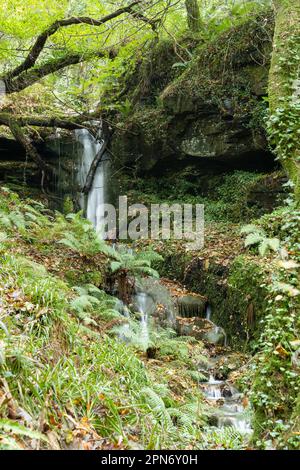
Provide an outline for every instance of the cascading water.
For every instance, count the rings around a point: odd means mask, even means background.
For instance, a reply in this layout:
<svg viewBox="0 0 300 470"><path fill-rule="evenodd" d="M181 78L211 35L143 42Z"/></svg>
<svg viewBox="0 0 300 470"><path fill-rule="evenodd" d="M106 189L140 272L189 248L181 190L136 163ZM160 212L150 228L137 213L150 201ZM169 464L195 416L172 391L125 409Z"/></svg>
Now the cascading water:
<svg viewBox="0 0 300 470"><path fill-rule="evenodd" d="M207 383L206 391L205 393L208 399L217 400L221 398L222 396L220 385L223 383L214 379L213 375L210 375L209 380Z"/></svg>
<svg viewBox="0 0 300 470"><path fill-rule="evenodd" d="M204 386L204 392L207 399L216 403L221 403L221 404L217 412L217 426L221 428L223 427L230 426L234 428L242 434L252 434L251 421L248 413L244 408L241 402L241 395L237 390L232 387L225 381L215 379L213 374L211 374L208 381Z"/></svg>
<svg viewBox="0 0 300 470"><path fill-rule="evenodd" d="M148 306L148 297L146 293L142 292L141 292L136 295L135 300L136 306L138 310L138 311L141 315L141 327L140 336L142 344L144 344L147 348L147 346L149 342L149 337L148 316L149 309Z"/></svg>
<svg viewBox="0 0 300 470"><path fill-rule="evenodd" d="M211 320L211 305L209 304L207 304L205 312L205 316L207 320Z"/></svg>
<svg viewBox="0 0 300 470"><path fill-rule="evenodd" d="M127 306L123 304L124 303L120 301L121 307L121 312L122 316L126 318L128 321L128 322L123 324L119 329L118 333L119 339L125 342L129 342L129 340L131 333L129 321L130 317L130 312Z"/></svg>
<svg viewBox="0 0 300 470"><path fill-rule="evenodd" d="M106 183L110 162L104 153L104 157L96 169L91 189L86 197L82 194L80 198L80 204L85 213L87 219L91 221L98 233L103 234L104 216L104 205L106 201ZM95 158L104 143L100 138L96 138L86 129L80 129L75 131L76 139L82 146L82 151L80 156L78 176L78 182L81 188L85 185L88 173Z"/></svg>

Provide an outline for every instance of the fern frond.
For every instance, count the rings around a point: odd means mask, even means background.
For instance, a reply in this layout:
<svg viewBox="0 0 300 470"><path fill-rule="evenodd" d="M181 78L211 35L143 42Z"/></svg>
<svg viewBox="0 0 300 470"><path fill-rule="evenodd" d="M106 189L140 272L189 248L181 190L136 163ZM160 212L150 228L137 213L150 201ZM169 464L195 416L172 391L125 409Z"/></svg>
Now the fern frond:
<svg viewBox="0 0 300 470"><path fill-rule="evenodd" d="M256 245L261 242L263 241L263 237L261 234L257 233L249 233L246 238L244 243L245 247L247 247L251 246Z"/></svg>
<svg viewBox="0 0 300 470"><path fill-rule="evenodd" d="M170 415L167 410L164 402L160 396L152 389L150 387L146 387L142 389L141 394L145 401L148 405L152 413L157 420L169 431L173 429L173 423Z"/></svg>
<svg viewBox="0 0 300 470"><path fill-rule="evenodd" d="M269 249L269 246L268 239L263 239L260 243L258 247L258 250L261 257L265 256L265 255Z"/></svg>
<svg viewBox="0 0 300 470"><path fill-rule="evenodd" d="M241 234L245 234L246 235L252 233L257 233L264 234L264 230L261 228L253 224L250 224L243 226L240 231Z"/></svg>

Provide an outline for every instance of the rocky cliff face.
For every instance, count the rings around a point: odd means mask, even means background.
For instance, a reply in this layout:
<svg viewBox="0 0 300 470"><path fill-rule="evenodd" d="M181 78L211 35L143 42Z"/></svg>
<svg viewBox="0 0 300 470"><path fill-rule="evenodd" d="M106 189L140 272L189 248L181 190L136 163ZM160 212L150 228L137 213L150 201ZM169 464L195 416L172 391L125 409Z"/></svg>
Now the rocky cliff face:
<svg viewBox="0 0 300 470"><path fill-rule="evenodd" d="M132 114L125 118L120 116L117 129L112 144L112 150L119 164L136 168L139 173L181 169L187 165L193 165L198 168L244 169L268 170L274 166L273 158L268 149L263 123L263 115L266 109L264 97L266 94L273 24L272 15L264 15L225 33L223 37L209 43L190 46L194 58L184 64L184 73L175 77L170 58L164 65L170 67L170 82L166 85L165 71L162 77L163 89L159 81L160 67L163 68L161 62L153 59L154 69L150 71L141 63L135 73L137 77L130 82L135 85L134 90L128 90L136 98ZM174 62L178 61L170 47L169 52ZM161 55L161 48L157 47L157 53Z"/></svg>
<svg viewBox="0 0 300 470"><path fill-rule="evenodd" d="M60 137L54 133L46 135L44 139L35 143L39 152L47 162L57 169L57 176L49 183L47 182L48 197L42 190L42 179L40 171L35 163L29 160L24 149L21 145L8 135L0 136L0 184L4 185L8 184L16 189L20 191L24 191L26 195L38 197L42 195L44 199L49 197L49 202L52 207L62 210L66 198L74 201L74 207L78 207L76 200L76 193L78 189L78 184L76 180L76 176L78 165L78 152L80 152L80 145L75 139L73 133L66 132Z"/></svg>

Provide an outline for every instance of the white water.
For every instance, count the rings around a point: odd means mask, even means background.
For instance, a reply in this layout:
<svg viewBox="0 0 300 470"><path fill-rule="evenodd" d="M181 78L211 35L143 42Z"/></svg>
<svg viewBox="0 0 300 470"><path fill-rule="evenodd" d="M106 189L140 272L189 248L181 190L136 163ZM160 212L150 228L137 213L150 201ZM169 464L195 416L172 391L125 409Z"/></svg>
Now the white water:
<svg viewBox="0 0 300 470"><path fill-rule="evenodd" d="M206 319L210 321L211 319L211 308L210 304L207 304L205 313Z"/></svg>
<svg viewBox="0 0 300 470"><path fill-rule="evenodd" d="M149 342L149 337L148 316L148 297L146 293L142 292L136 295L136 304L138 311L141 315L141 333L140 331L141 342L147 346Z"/></svg>
<svg viewBox="0 0 300 470"><path fill-rule="evenodd" d="M85 212L87 219L91 221L98 233L103 234L104 216L104 204L106 201L106 175L108 168L108 160L104 158L103 162L100 162L96 170L92 186L87 197L81 195L80 202L81 207ZM100 150L103 143L100 139L98 140L86 129L75 130L76 140L82 144L82 152L79 163L78 182L81 188L84 186L89 171L92 163L95 157Z"/></svg>
<svg viewBox="0 0 300 470"><path fill-rule="evenodd" d="M232 396L228 398L223 393L223 387L226 382L224 381L216 380L212 374L211 374L208 381L205 385L204 393L208 400L217 401L221 399L224 401L222 406L219 407L218 415L218 427L222 427L231 426L242 434L252 434L251 423L249 417L241 402L241 394L235 392L235 389L231 388Z"/></svg>
<svg viewBox="0 0 300 470"><path fill-rule="evenodd" d="M121 307L121 313L127 320L128 318L128 322L123 324L119 329L118 332L118 336L120 340L125 342L129 342L130 334L131 336L131 331L129 322L130 316L130 312L127 306L122 303L124 302L120 301Z"/></svg>
<svg viewBox="0 0 300 470"><path fill-rule="evenodd" d="M223 427L230 426L234 428L239 432L242 434L251 434L253 431L249 422L245 417L244 414L239 415L223 416L222 416L218 418L218 427Z"/></svg>
<svg viewBox="0 0 300 470"><path fill-rule="evenodd" d="M221 387L221 386L223 383L222 381L218 381L214 379L213 375L210 375L209 380L206 387L205 394L208 399L215 400L222 398Z"/></svg>

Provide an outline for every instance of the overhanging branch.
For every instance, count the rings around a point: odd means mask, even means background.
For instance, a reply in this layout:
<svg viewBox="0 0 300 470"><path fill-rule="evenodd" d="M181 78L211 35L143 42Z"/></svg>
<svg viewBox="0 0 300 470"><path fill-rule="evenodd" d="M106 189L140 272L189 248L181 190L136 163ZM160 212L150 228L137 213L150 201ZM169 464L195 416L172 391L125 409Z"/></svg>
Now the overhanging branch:
<svg viewBox="0 0 300 470"><path fill-rule="evenodd" d="M73 64L76 64L88 58L78 54L69 54L62 58L49 61L42 65L35 68L36 63L45 46L48 38L55 34L59 29L72 25L85 24L98 27L126 13L130 13L133 17L150 25L154 31L156 27L156 21L148 18L134 8L141 4L141 0L136 0L127 6L119 9L99 19L87 17L74 17L58 20L51 25L37 37L27 56L21 64L0 77L5 82L7 94L20 91L33 84L40 79L45 76ZM102 51L93 53L92 54L93 57L106 57L107 53Z"/></svg>
<svg viewBox="0 0 300 470"><path fill-rule="evenodd" d="M0 125L4 125L10 127L12 119L19 127L33 126L40 127L47 127L62 128L70 130L79 129L77 128L88 127L84 123L100 118L100 112L99 110L93 113L86 113L81 115L75 116L50 117L28 116L16 116L12 117L12 115L8 113L0 113Z"/></svg>
<svg viewBox="0 0 300 470"><path fill-rule="evenodd" d="M131 12L134 7L140 3L140 0L136 0L126 7L120 9L97 20L89 17L72 17L55 21L44 31L38 36L28 55L22 63L14 69L7 73L6 77L14 78L15 77L34 66L44 47L48 38L55 34L61 28L73 25L82 24L87 24L93 26L100 26L113 19L125 13Z"/></svg>
<svg viewBox="0 0 300 470"><path fill-rule="evenodd" d="M70 54L60 58L51 60L40 66L22 73L13 79L11 79L9 75L7 78L3 78L6 88L6 93L9 94L20 91L32 85L37 82L42 78L50 74L58 71L71 65L74 65L92 58L93 57L104 58L108 57L112 59L117 56L116 50L112 49L107 52L99 51L91 53L85 56L81 54Z"/></svg>

